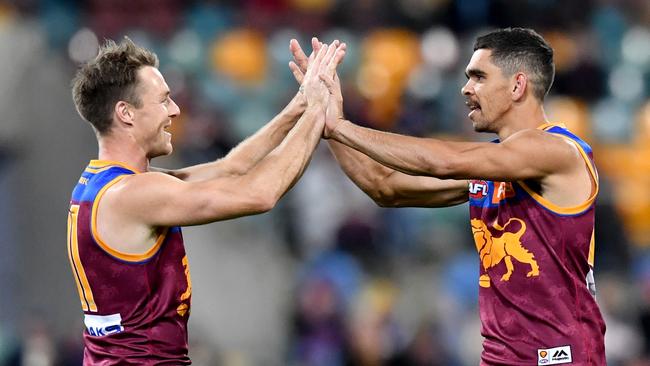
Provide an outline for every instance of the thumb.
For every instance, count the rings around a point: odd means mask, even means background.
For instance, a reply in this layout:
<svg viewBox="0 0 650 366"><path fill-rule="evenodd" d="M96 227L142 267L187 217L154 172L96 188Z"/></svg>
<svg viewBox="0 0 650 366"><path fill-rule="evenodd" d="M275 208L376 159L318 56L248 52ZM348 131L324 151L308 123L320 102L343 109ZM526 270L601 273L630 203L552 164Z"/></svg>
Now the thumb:
<svg viewBox="0 0 650 366"><path fill-rule="evenodd" d="M289 67L292 72L294 77L298 83L298 84L302 84L302 82L304 78L304 74L296 63L292 61L289 62Z"/></svg>

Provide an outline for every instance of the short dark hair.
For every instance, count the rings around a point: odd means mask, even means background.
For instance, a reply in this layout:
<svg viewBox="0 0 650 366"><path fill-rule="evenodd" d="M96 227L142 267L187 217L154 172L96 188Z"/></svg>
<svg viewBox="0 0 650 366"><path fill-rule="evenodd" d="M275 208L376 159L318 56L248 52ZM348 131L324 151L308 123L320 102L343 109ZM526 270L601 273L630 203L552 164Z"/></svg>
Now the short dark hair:
<svg viewBox="0 0 650 366"><path fill-rule="evenodd" d="M156 54L132 42L130 38L126 37L118 44L111 40L107 40L100 48L97 56L80 67L72 82L72 94L76 109L82 118L91 124L100 135L107 134L111 130L113 109L116 103L121 100L132 104L137 108L141 107L142 102L135 91L138 85L137 72L141 67L146 66L158 67L158 59Z"/></svg>
<svg viewBox="0 0 650 366"><path fill-rule="evenodd" d="M545 40L535 30L524 28L506 28L497 30L477 38L474 47L474 51L481 49L491 50L491 61L503 71L505 75L510 76L519 71L525 71L532 83L533 95L542 102L550 89L554 79L555 69L553 61L553 50Z"/></svg>

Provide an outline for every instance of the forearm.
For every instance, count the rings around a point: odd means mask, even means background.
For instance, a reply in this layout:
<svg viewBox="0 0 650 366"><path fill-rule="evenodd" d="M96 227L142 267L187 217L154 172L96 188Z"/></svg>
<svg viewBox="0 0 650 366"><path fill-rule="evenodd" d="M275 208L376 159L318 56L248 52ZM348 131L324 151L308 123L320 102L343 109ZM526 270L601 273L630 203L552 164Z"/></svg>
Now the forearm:
<svg viewBox="0 0 650 366"><path fill-rule="evenodd" d="M357 186L374 200L378 197L382 182L388 176L396 170L387 167L377 162L366 155L333 139L329 139L328 142L329 147L338 163L343 171Z"/></svg>
<svg viewBox="0 0 650 366"><path fill-rule="evenodd" d="M165 172L185 181L200 181L224 176L244 174L280 144L306 109L302 98L296 95L283 110L268 123L255 133L243 141L234 148L224 157L215 161L196 165L177 170Z"/></svg>
<svg viewBox="0 0 650 366"><path fill-rule="evenodd" d="M228 169L232 170L235 174L243 174L259 162L281 143L294 126L305 110L304 99L297 94L283 110L268 123L254 134L246 139L230 151L223 160L227 161Z"/></svg>
<svg viewBox="0 0 650 366"><path fill-rule="evenodd" d="M401 135L379 131L355 125L348 121L341 121L340 125L333 132L331 138L361 152L376 161L386 166L411 175L422 175L448 178L448 167L456 151L463 146L459 143L451 142L433 139L427 139Z"/></svg>
<svg viewBox="0 0 650 366"><path fill-rule="evenodd" d="M277 202L298 180L306 168L321 137L324 124L325 113L321 106L307 108L296 124L279 146L272 151L247 173L254 182L252 187L259 190L273 202Z"/></svg>
<svg viewBox="0 0 650 366"><path fill-rule="evenodd" d="M451 206L465 202L467 198L467 181L443 180L432 177L409 175L385 166L377 162L360 152L338 142L329 139L329 146L339 164L347 176L363 191L380 206L385 207L442 207Z"/></svg>

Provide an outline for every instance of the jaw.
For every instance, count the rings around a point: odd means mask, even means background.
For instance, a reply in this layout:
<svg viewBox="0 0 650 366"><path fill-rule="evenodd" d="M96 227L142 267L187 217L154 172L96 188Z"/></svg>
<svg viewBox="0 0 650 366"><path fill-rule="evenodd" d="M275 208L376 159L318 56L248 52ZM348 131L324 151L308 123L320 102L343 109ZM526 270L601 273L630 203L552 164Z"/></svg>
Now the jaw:
<svg viewBox="0 0 650 366"><path fill-rule="evenodd" d="M173 151L173 146L171 140L171 135L165 132L155 141L151 141L149 145L147 156L150 159L161 156L165 156L170 155Z"/></svg>
<svg viewBox="0 0 650 366"><path fill-rule="evenodd" d="M481 118L480 119L476 119L472 120L473 129L477 132L482 133L498 133L498 128L496 127L496 123L493 121L488 121L487 119Z"/></svg>

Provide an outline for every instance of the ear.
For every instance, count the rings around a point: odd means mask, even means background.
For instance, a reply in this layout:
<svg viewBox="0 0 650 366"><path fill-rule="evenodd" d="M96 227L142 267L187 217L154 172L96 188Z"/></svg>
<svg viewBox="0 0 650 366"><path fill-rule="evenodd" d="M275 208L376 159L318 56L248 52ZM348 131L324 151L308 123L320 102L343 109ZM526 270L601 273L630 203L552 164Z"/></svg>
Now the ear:
<svg viewBox="0 0 650 366"><path fill-rule="evenodd" d="M115 106L114 113L116 117L118 122L126 124L130 126L133 124L133 120L135 115L130 104L124 101L118 101Z"/></svg>
<svg viewBox="0 0 650 366"><path fill-rule="evenodd" d="M528 86L527 83L528 80L526 74L521 72L519 72L514 75L513 84L511 92L512 97L513 101L518 101L523 98L526 92Z"/></svg>

